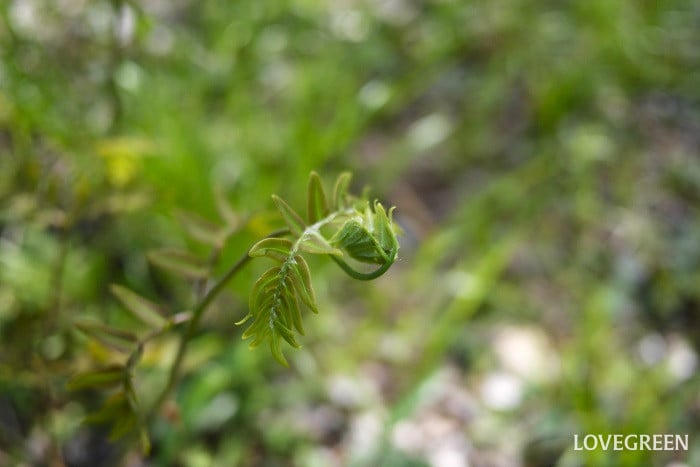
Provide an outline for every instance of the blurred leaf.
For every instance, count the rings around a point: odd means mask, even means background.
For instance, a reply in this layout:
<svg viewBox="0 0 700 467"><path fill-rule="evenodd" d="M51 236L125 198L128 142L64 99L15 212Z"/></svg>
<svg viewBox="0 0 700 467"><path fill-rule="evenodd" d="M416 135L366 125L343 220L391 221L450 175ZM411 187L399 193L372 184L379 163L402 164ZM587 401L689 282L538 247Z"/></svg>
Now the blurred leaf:
<svg viewBox="0 0 700 467"><path fill-rule="evenodd" d="M136 347L132 352L127 361L126 366L130 371L136 366L141 359L143 355L144 351L144 342L139 342Z"/></svg>
<svg viewBox="0 0 700 467"><path fill-rule="evenodd" d="M224 229L220 226L206 220L195 214L182 211L178 211L176 215L181 224L183 225L187 233L194 239L202 243L215 247L220 247L223 241L225 234Z"/></svg>
<svg viewBox="0 0 700 467"><path fill-rule="evenodd" d="M74 322L75 326L81 331L90 337L111 348L127 354L138 340L137 336L131 332L96 322L79 320Z"/></svg>
<svg viewBox="0 0 700 467"><path fill-rule="evenodd" d="M133 316L156 329L165 326L167 320L162 314L162 310L154 303L142 297L129 289L119 285L112 284L110 290Z"/></svg>
<svg viewBox="0 0 700 467"><path fill-rule="evenodd" d="M98 410L89 414L85 417L84 422L90 424L109 423L116 419L120 418L132 412L132 411L125 394L123 391L119 391L108 398Z"/></svg>
<svg viewBox="0 0 700 467"><path fill-rule="evenodd" d="M234 209L225 197L224 194L217 190L215 194L215 199L217 210L221 219L230 229L237 229L241 223L241 217Z"/></svg>
<svg viewBox="0 0 700 467"><path fill-rule="evenodd" d="M208 269L203 260L187 252L173 249L162 249L149 252L147 255L148 260L153 264L162 269L188 279L200 279L208 277Z"/></svg>
<svg viewBox="0 0 700 467"><path fill-rule="evenodd" d="M103 388L116 386L123 383L125 376L125 368L121 365L114 365L100 370L91 371L74 376L67 384L68 389L73 391L77 390L93 388Z"/></svg>
<svg viewBox="0 0 700 467"><path fill-rule="evenodd" d="M141 158L153 152L154 147L151 141L142 138L134 137L120 137L105 139L99 142L96 148L97 153L106 161L108 178L111 183L118 187L123 187L130 183L138 174L141 169Z"/></svg>
<svg viewBox="0 0 700 467"><path fill-rule="evenodd" d="M138 426L137 419L136 415L131 411L121 415L120 417L116 418L112 427L109 434L109 441L116 441L123 437L132 431Z"/></svg>
<svg viewBox="0 0 700 467"><path fill-rule="evenodd" d="M149 198L142 193L118 193L107 195L93 207L95 214L99 214L101 210L107 213L118 214L137 211L142 209L148 205Z"/></svg>

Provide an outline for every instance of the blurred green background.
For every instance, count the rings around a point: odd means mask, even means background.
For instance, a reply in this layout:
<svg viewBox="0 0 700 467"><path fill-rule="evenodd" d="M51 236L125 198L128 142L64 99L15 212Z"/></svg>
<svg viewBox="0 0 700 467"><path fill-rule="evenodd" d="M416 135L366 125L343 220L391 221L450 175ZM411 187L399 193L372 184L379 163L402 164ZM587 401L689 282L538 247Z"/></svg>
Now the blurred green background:
<svg viewBox="0 0 700 467"><path fill-rule="evenodd" d="M691 0L574 2L419 0L256 1L170 0L6 0L0 6L0 466L467 466L700 465L700 381L697 374L700 324L700 4ZM217 221L217 198L226 198L245 222L223 251L222 271L255 240L279 225L269 196L276 192L301 210L311 169L329 182L342 170L353 170L355 193L367 185L385 204L397 206L397 219L404 231L399 261L380 280L359 284L325 259L310 262L321 314L306 317L302 351L285 350L292 369L280 367L265 348L249 351L235 322L247 313L247 292L267 262L253 262L208 312L188 352L182 382L150 428L154 450L144 459L131 439L110 443L104 428L81 425L81 419L101 402L101 393L72 394L64 386L71 375L109 358L74 329L73 319L89 316L111 324L129 323L107 288L111 282L125 285L176 312L192 306L192 285L154 269L144 258L150 248L184 246L204 256L208 250L187 237L176 213L183 210ZM688 433L689 452L574 451L573 433ZM175 331L150 344L137 371L137 391L147 403L162 388L179 334Z"/></svg>

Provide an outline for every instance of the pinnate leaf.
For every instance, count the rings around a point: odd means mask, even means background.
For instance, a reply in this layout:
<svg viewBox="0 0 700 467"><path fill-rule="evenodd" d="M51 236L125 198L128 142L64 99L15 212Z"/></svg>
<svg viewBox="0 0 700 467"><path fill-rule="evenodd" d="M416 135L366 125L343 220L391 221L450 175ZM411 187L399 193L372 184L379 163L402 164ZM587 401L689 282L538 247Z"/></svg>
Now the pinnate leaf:
<svg viewBox="0 0 700 467"><path fill-rule="evenodd" d="M290 240L282 238L267 238L258 242L250 249L249 254L252 257L267 256L284 263L286 261L293 246L293 244Z"/></svg>
<svg viewBox="0 0 700 467"><path fill-rule="evenodd" d="M292 274L290 274L294 287L302 301L315 313L318 313L314 291L311 282L311 277L308 264L302 255L295 255L291 268Z"/></svg>
<svg viewBox="0 0 700 467"><path fill-rule="evenodd" d="M294 348L299 346L295 333L304 334L300 302L317 314L317 308L308 264L301 253L328 255L348 274L359 280L371 280L384 274L396 259L398 248L396 237L398 230L392 223L392 210L387 211L377 202L370 204L365 193L360 199L347 194L351 179L351 173L343 173L336 179L330 204L317 173L311 172L308 185L306 219L309 225L282 199L273 194L273 200L289 230L293 240L276 238L264 239L253 246L248 254L252 257L268 256L278 262L276 266L267 270L256 282L251 291L248 314L235 324L248 324L241 337L250 340L251 349L267 341L274 358L284 365L288 365L281 348L282 339ZM346 253L357 261L380 265L372 271L358 271L342 259ZM335 233L329 241L324 235L333 229Z"/></svg>
<svg viewBox="0 0 700 467"><path fill-rule="evenodd" d="M329 211L328 203L326 197L320 178L316 172L311 172L308 185L307 206L307 214L309 222L312 224L325 217L328 215Z"/></svg>
<svg viewBox="0 0 700 467"><path fill-rule="evenodd" d="M295 336L295 330L303 335L299 299L315 312L317 312L308 266L301 255L290 257L280 266L275 266L269 269L257 280L252 289L249 301L249 313L236 324L250 323L242 335L243 339L253 338L248 347L254 348L267 340L273 355L282 365L289 365L281 350L281 339L296 348L300 347Z"/></svg>
<svg viewBox="0 0 700 467"><path fill-rule="evenodd" d="M337 256L341 256L343 255L342 251L334 247L316 231L307 231L300 242L300 250L306 252L313 254L328 254Z"/></svg>
<svg viewBox="0 0 700 467"><path fill-rule="evenodd" d="M289 310L290 317L293 325L299 334L304 335L305 333L302 323L301 311L299 305L296 295L289 290L285 290L285 292L282 296L282 301L284 302L285 308Z"/></svg>
<svg viewBox="0 0 700 467"><path fill-rule="evenodd" d="M269 343L272 354L277 361L284 366L288 367L289 365L281 350L280 337L275 328L270 332Z"/></svg>
<svg viewBox="0 0 700 467"><path fill-rule="evenodd" d="M286 202L276 195L272 195L272 198L277 208L292 234L298 237L302 235L302 234L307 227L302 219Z"/></svg>

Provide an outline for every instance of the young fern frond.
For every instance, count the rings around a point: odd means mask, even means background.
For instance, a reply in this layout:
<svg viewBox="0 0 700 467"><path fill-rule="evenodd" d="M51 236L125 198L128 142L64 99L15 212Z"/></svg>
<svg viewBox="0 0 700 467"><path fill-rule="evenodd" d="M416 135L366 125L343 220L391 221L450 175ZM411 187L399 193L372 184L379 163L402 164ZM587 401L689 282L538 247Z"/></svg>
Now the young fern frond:
<svg viewBox="0 0 700 467"><path fill-rule="evenodd" d="M349 173L340 174L335 184L331 208L318 175L313 171L308 182L307 223L282 199L273 194L273 200L281 216L287 225L293 238L267 238L254 245L249 252L250 257L269 257L278 264L267 270L256 282L251 292L249 304L249 313L236 324L243 324L252 320L242 337L252 339L249 347L253 348L267 341L273 355L282 365L289 366L281 350L281 339L296 349L300 347L295 337L295 330L303 336L303 331L300 302L317 314L317 309L308 265L301 253L327 255L334 259L349 275L361 280L373 279L384 273L396 259L399 245L396 236L397 230L392 221L392 207L388 214L377 200L372 205L366 200L353 198L346 193L351 178ZM379 265L376 270L368 272L357 271L343 259L346 255L356 261Z"/></svg>
<svg viewBox="0 0 700 467"><path fill-rule="evenodd" d="M349 173L343 173L336 180L331 197L327 197L318 175L313 171L309 179L306 219L299 215L282 199L273 195L273 200L287 228L273 232L258 242L208 288L213 269L228 239L242 227L240 219L223 200L217 200L224 225L212 224L195 215L181 214L181 219L190 238L213 247L207 260L185 251L169 249L154 250L147 255L152 265L193 282L196 300L190 310L171 314L152 301L123 286L113 285L111 291L127 312L141 325L138 333L94 321L77 321L76 327L96 342L127 356L124 363L88 371L74 376L68 385L71 390L104 390L112 392L100 409L87 417L87 421L111 425L110 439L114 440L130 434L138 434L144 453L150 449L147 428L148 423L167 399L177 383L187 346L195 334L204 313L231 280L252 258L267 257L276 263L261 275L252 288L249 301L249 313L236 324L250 323L242 335L244 339L251 338L250 348L267 342L274 356L282 365L288 365L281 348L283 339L292 347L299 348L297 334L304 335L302 311L306 309L318 313L309 267L303 254L328 255L352 277L362 280L374 279L386 272L396 259L399 247L396 237L398 230L392 219L393 208L387 212L379 202L353 197L347 193L351 177ZM170 369L166 385L147 412L141 408L133 383L134 372L149 341L184 323L187 327L181 334L176 355ZM376 266L375 270L358 269L347 262L348 257L355 262Z"/></svg>

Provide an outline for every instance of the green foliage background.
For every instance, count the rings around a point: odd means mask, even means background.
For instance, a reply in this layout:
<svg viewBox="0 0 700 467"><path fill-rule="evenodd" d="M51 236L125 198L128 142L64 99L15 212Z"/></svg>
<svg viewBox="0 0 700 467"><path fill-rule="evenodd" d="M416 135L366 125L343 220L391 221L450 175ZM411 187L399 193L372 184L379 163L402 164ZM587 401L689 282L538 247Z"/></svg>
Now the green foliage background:
<svg viewBox="0 0 700 467"><path fill-rule="evenodd" d="M0 7L0 465L436 465L551 465L700 465L698 359L700 337L700 6L689 0L654 2L594 0L579 2L416 0L314 2L308 1L11 0ZM111 357L74 329L73 320L86 317L121 326L134 326L109 293L109 283L123 284L177 313L192 305L192 286L150 267L145 252L163 246L186 247L203 256L207 250L187 237L176 212L192 212L213 222L217 217L217 196L230 201L243 225L223 250L222 271L256 240L279 226L269 195L276 193L301 209L310 170L329 180L345 169L355 172L355 192L367 184L386 205L397 205L396 218L405 230L398 263L377 282L357 284L327 260L310 262L321 313L307 318L304 348L288 355L292 369L281 368L264 350L249 351L233 323L247 314L247 292L266 265L252 264L208 313L187 355L184 379L151 430L154 449L146 460L129 440L109 444L101 428L80 426L81 418L99 405L100 394L68 394L67 378ZM573 433L689 433L689 452L573 451ZM177 341L177 331L149 345L137 373L138 390L148 405L162 387Z"/></svg>

